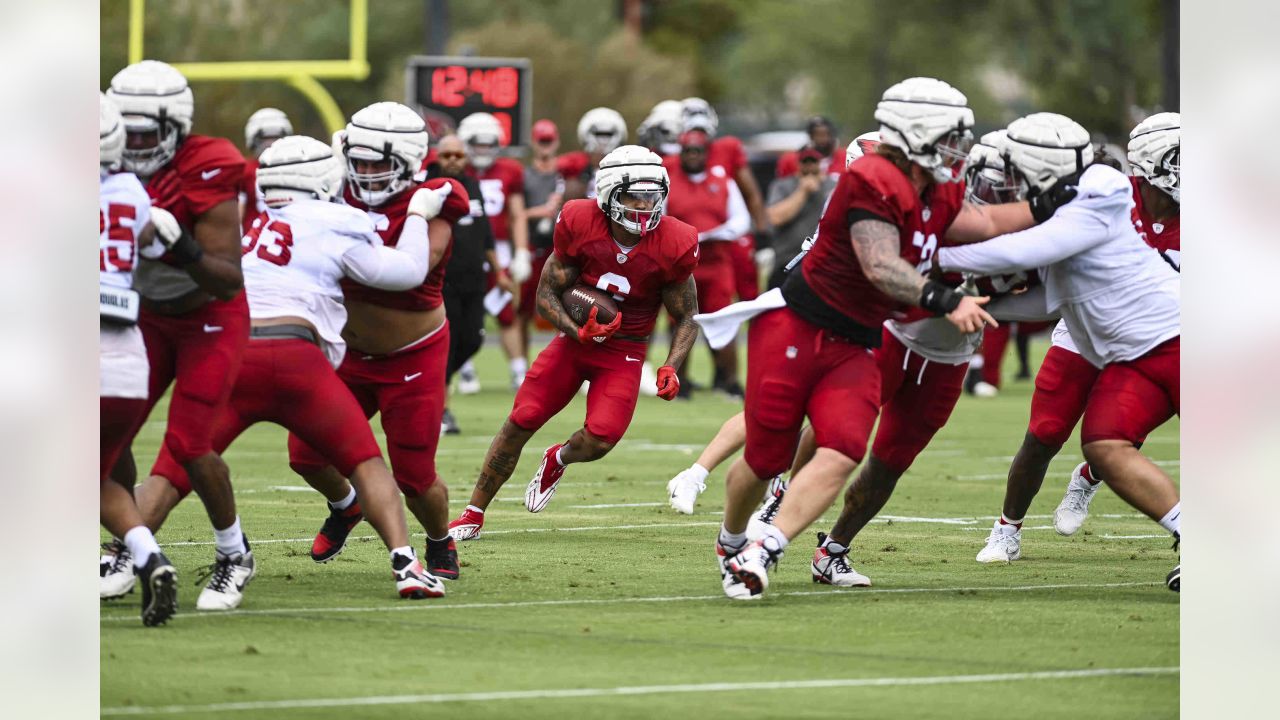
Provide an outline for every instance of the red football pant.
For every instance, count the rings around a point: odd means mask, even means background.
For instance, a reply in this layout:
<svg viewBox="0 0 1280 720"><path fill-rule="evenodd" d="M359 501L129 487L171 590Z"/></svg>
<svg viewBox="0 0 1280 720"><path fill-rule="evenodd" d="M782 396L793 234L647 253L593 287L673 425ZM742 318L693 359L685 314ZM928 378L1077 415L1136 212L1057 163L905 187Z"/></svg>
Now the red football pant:
<svg viewBox="0 0 1280 720"><path fill-rule="evenodd" d="M532 258L531 265L532 269L530 277L520 285L520 305L517 311L518 316L526 320L532 319L537 315L536 302L537 287L545 264L551 252L551 248L531 248Z"/></svg>
<svg viewBox="0 0 1280 720"><path fill-rule="evenodd" d="M741 237L731 243L731 257L733 266L735 290L739 300L748 300L755 299L759 293L759 278L758 269L754 261L755 243L754 236L749 234Z"/></svg>
<svg viewBox="0 0 1280 720"><path fill-rule="evenodd" d="M718 311L732 303L735 290L735 275L732 255L734 243L722 241L707 241L699 244L699 260L693 274L697 288L698 312L706 313Z"/></svg>
<svg viewBox="0 0 1280 720"><path fill-rule="evenodd" d="M124 448L130 443L147 414L148 404L146 400L114 397L100 397L100 482L106 480Z"/></svg>
<svg viewBox="0 0 1280 720"><path fill-rule="evenodd" d="M996 327L987 326L984 330L982 345L980 351L983 359L982 380L998 388L1001 384L1001 370L1011 332L1011 326L1008 322Z"/></svg>
<svg viewBox="0 0 1280 720"><path fill-rule="evenodd" d="M254 339L249 342L240 372L229 401L215 418L212 435L213 449L221 453L249 427L259 422L271 422L284 427L313 446L324 448L328 459L343 475L348 475L362 462L381 455L363 410L336 374L322 350L310 342L299 339ZM151 473L165 478L184 497L191 492L188 475L165 447Z"/></svg>
<svg viewBox="0 0 1280 720"><path fill-rule="evenodd" d="M366 420L379 411L386 438L388 454L396 482L405 495L416 497L426 491L438 478L435 459L446 392L445 377L448 359L449 331L447 323L413 345L389 355L366 356L353 349L349 350L337 374L359 404ZM299 474L312 474L331 464L323 453L316 452L304 439L291 433L288 441L290 465Z"/></svg>
<svg viewBox="0 0 1280 720"><path fill-rule="evenodd" d="M913 352L886 329L883 333L881 346L876 352L881 384L881 400L880 419L872 447L871 454L889 468L899 473L904 473L947 421L955 407L962 392L968 363L958 365L932 362Z"/></svg>
<svg viewBox="0 0 1280 720"><path fill-rule="evenodd" d="M1035 378L1035 388L1032 399L1029 427L1029 432L1043 445L1057 447L1066 443L1083 414L1100 371L1079 354L1055 345L1051 347L1045 356Z"/></svg>
<svg viewBox="0 0 1280 720"><path fill-rule="evenodd" d="M744 458L756 477L769 478L786 470L792 462L804 417L808 415L818 447L833 449L861 463L880 405L880 374L872 349L846 341L804 320L786 307L762 314L753 320L748 335L748 370L745 394L746 443Z"/></svg>
<svg viewBox="0 0 1280 720"><path fill-rule="evenodd" d="M641 369L647 348L645 343L612 339L600 344L582 344L561 334L556 337L538 354L517 393L509 420L527 431L537 431L571 401L584 381L590 381L584 429L593 436L610 444L616 444L623 436L633 416L638 397Z"/></svg>
<svg viewBox="0 0 1280 720"><path fill-rule="evenodd" d="M150 370L146 416L173 382L174 389L170 402L168 420L163 446L178 463L184 464L212 451L211 433L214 421L230 396L248 340L249 326L248 304L244 291L229 301L211 301L195 311L179 316L167 316L141 311L139 323L144 338Z"/></svg>
<svg viewBox="0 0 1280 720"><path fill-rule="evenodd" d="M1180 411L1180 336L1163 343L1137 359L1108 365L1099 374L1085 409L1081 440L1084 445L1095 441L1120 439L1136 444L1144 440L1147 435Z"/></svg>

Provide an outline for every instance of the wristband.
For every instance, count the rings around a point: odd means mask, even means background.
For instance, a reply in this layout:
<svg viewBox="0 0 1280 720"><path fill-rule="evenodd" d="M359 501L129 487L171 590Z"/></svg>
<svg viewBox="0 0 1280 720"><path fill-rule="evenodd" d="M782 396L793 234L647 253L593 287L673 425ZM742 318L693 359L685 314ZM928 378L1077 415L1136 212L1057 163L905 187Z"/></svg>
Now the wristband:
<svg viewBox="0 0 1280 720"><path fill-rule="evenodd" d="M919 305L938 316L946 315L953 311L960 305L963 294L937 281L929 280L924 285Z"/></svg>
<svg viewBox="0 0 1280 720"><path fill-rule="evenodd" d="M173 259L182 267L197 262L203 257L204 251L187 230L183 228L181 235L169 249Z"/></svg>

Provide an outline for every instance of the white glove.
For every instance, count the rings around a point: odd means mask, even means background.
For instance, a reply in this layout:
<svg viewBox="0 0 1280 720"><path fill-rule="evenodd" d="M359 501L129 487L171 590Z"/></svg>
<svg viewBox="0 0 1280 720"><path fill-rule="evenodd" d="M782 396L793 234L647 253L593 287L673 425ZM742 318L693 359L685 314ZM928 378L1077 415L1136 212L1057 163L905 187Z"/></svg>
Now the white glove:
<svg viewBox="0 0 1280 720"><path fill-rule="evenodd" d="M170 212L162 208L153 206L150 211L151 223L155 230L154 242L148 246L140 249L140 256L152 260L157 260L170 250L173 246L182 236L182 229L178 222Z"/></svg>
<svg viewBox="0 0 1280 720"><path fill-rule="evenodd" d="M434 189L423 188L416 191L409 202L408 213L419 215L428 221L438 216L442 209L446 199L452 193L452 183L447 183L441 187Z"/></svg>
<svg viewBox="0 0 1280 720"><path fill-rule="evenodd" d="M772 271L776 262L776 250L771 247L767 247L757 250L754 256L755 263L760 274L768 276Z"/></svg>
<svg viewBox="0 0 1280 720"><path fill-rule="evenodd" d="M532 272L531 257L529 250L523 248L515 250L514 254L508 268L509 273L513 281L517 283L522 283L530 277Z"/></svg>

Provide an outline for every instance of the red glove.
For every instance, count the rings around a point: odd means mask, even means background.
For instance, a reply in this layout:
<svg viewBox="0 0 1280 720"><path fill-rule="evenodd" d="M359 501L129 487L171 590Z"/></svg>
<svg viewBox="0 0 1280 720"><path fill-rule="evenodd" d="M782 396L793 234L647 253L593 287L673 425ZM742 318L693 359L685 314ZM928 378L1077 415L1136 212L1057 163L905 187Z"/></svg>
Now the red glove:
<svg viewBox="0 0 1280 720"><path fill-rule="evenodd" d="M593 305L586 322L578 329L578 338L581 343L586 343L591 340L601 344L614 334L620 327L622 320L622 313L618 312L612 322L607 325L602 325L597 322L599 307Z"/></svg>
<svg viewBox="0 0 1280 720"><path fill-rule="evenodd" d="M679 392L680 384L676 371L672 366L661 366L657 372L657 379L656 383L658 396L667 401L673 400Z"/></svg>

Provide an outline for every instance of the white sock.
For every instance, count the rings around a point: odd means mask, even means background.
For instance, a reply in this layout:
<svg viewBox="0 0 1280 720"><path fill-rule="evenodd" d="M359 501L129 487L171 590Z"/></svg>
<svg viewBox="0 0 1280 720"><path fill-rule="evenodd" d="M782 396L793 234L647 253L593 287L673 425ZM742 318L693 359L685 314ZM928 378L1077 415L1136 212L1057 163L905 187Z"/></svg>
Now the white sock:
<svg viewBox="0 0 1280 720"><path fill-rule="evenodd" d="M775 554L781 553L789 545L789 540L781 530L771 525L766 525L761 540L761 542L765 549Z"/></svg>
<svg viewBox="0 0 1280 720"><path fill-rule="evenodd" d="M693 463L688 470L694 477L698 481L704 483L709 475L709 470L697 463Z"/></svg>
<svg viewBox="0 0 1280 720"><path fill-rule="evenodd" d="M467 505L466 510L477 514L484 515L485 510L480 508L473 505Z"/></svg>
<svg viewBox="0 0 1280 720"><path fill-rule="evenodd" d="M390 557L393 564L394 565L397 556L406 557L412 562L416 557L412 546L402 546L404 547L393 548L390 552Z"/></svg>
<svg viewBox="0 0 1280 720"><path fill-rule="evenodd" d="M848 547L836 541L829 536L823 542L821 547L826 550L831 554L839 555L847 551Z"/></svg>
<svg viewBox="0 0 1280 720"><path fill-rule="evenodd" d="M1020 531L1024 519L1013 519L1008 517L1002 513L1001 517L996 521L995 526L1003 532L1007 534L1013 534Z"/></svg>
<svg viewBox="0 0 1280 720"><path fill-rule="evenodd" d="M356 493L354 487L350 487L347 495L340 501L328 503L330 507L336 510L341 511L348 509L356 500Z"/></svg>
<svg viewBox="0 0 1280 720"><path fill-rule="evenodd" d="M1160 519L1159 524L1165 529L1172 533L1180 534L1180 501L1164 516Z"/></svg>
<svg viewBox="0 0 1280 720"><path fill-rule="evenodd" d="M727 549L739 549L746 544L747 538L745 533L731 533L722 525L719 533L718 540L721 545Z"/></svg>
<svg viewBox="0 0 1280 720"><path fill-rule="evenodd" d="M509 364L510 368L510 372L514 375L524 375L527 371L528 364L526 359L521 357L511 359Z"/></svg>
<svg viewBox="0 0 1280 720"><path fill-rule="evenodd" d="M473 362L471 360L467 360L459 369L459 373L466 375L475 375L475 370Z"/></svg>
<svg viewBox="0 0 1280 720"><path fill-rule="evenodd" d="M563 450L567 446L567 442L561 445L557 450L554 456L555 461L562 467L566 466L567 463L563 460L562 455Z"/></svg>
<svg viewBox="0 0 1280 720"><path fill-rule="evenodd" d="M222 530L214 529L217 553L228 557L246 552L246 543L241 529L240 520L238 515L232 525Z"/></svg>
<svg viewBox="0 0 1280 720"><path fill-rule="evenodd" d="M162 552L151 531L144 524L133 528L126 533L123 540L132 556L134 566L139 569L145 566L153 554Z"/></svg>

